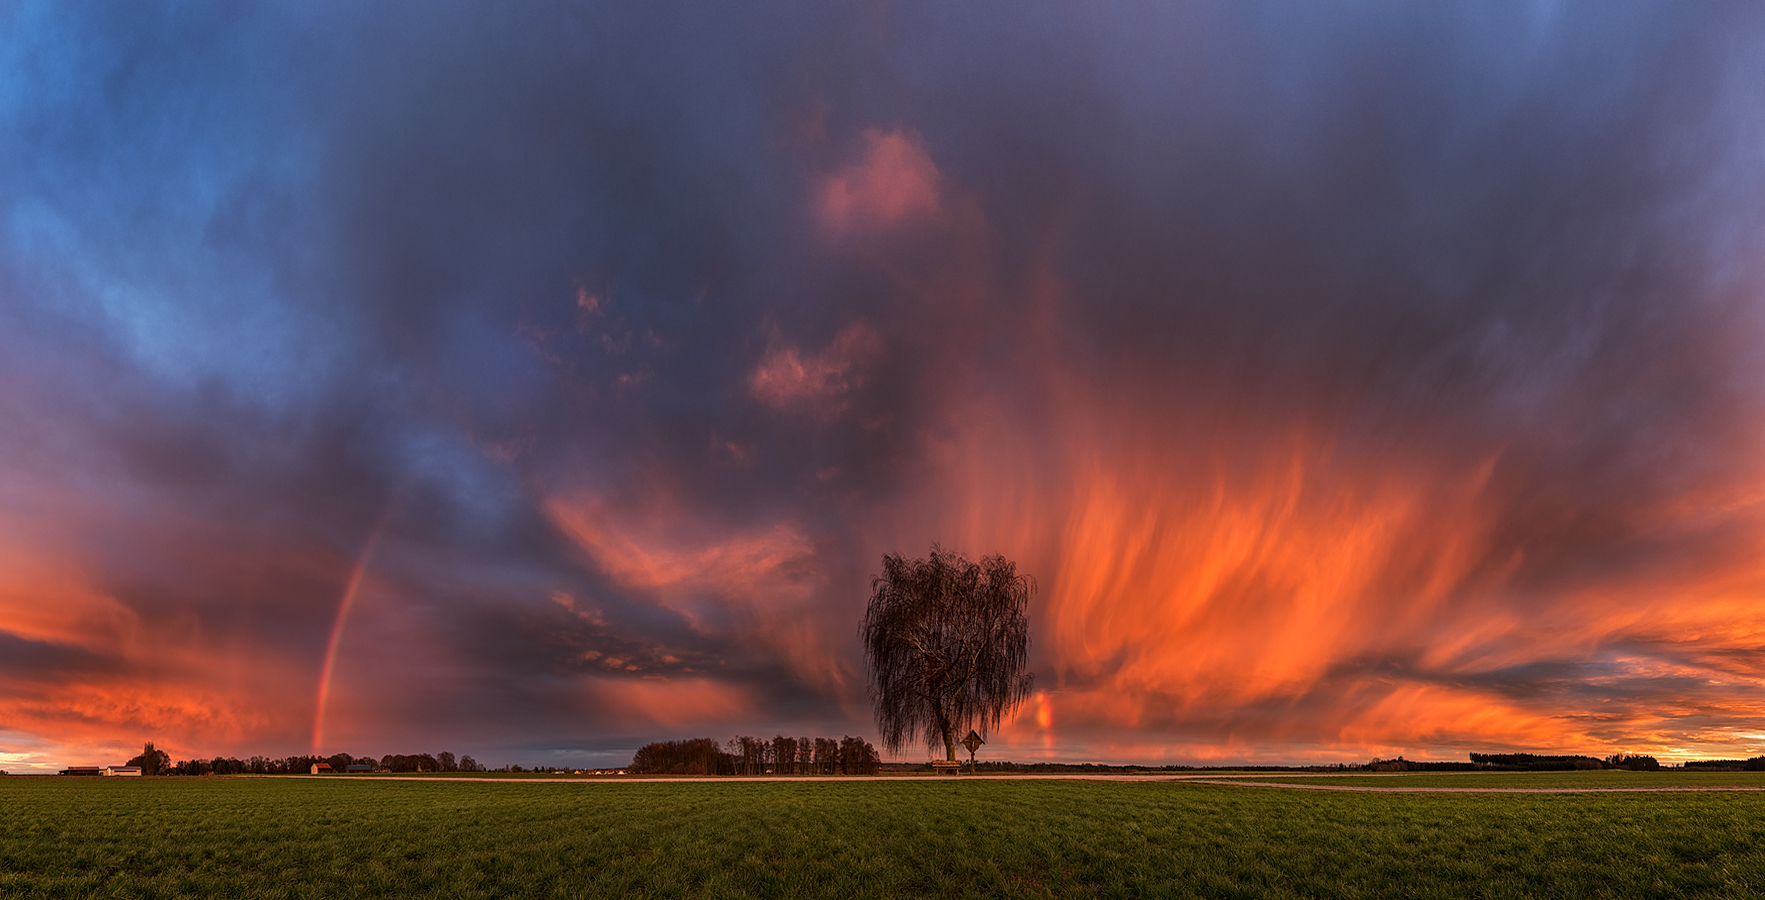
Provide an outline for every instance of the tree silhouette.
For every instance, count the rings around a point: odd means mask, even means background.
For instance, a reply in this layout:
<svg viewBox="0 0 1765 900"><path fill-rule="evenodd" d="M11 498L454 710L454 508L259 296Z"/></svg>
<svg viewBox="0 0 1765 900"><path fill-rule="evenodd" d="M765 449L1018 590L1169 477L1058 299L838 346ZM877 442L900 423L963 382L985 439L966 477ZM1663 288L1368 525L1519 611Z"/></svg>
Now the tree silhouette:
<svg viewBox="0 0 1765 900"><path fill-rule="evenodd" d="M837 770L839 751L838 742L828 738L815 738L814 742L813 757L816 774L829 775L834 774Z"/></svg>
<svg viewBox="0 0 1765 900"><path fill-rule="evenodd" d="M155 776L163 774L169 774L173 767L169 754L156 748L153 742L146 742L142 754L128 761L127 765L141 767L144 776Z"/></svg>
<svg viewBox="0 0 1765 900"><path fill-rule="evenodd" d="M883 556L883 573L872 580L872 593L861 630L881 741L892 753L920 734L933 749L941 739L948 760L954 761L956 736L971 726L984 734L1029 695L1033 675L1026 672L1028 641L1027 604L1035 586L1031 577L1018 574L1014 563L997 554L974 562L934 545L928 558L908 560L897 554Z"/></svg>

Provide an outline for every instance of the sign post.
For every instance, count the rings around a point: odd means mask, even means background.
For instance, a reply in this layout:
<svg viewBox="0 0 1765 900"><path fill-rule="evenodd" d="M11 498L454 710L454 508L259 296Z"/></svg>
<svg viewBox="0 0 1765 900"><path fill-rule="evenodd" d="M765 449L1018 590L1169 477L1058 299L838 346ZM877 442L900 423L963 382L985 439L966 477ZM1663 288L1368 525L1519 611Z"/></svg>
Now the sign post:
<svg viewBox="0 0 1765 900"><path fill-rule="evenodd" d="M971 757L971 775L977 773L975 762L975 754L978 749L985 741L976 730L971 729L968 735L962 740L962 744L969 750Z"/></svg>

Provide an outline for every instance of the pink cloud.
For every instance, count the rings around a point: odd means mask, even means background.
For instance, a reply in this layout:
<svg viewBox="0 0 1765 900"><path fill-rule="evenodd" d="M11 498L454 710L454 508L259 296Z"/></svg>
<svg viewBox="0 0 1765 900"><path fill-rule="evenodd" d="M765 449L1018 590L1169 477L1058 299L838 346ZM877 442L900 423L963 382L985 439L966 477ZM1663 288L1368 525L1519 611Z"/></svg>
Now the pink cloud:
<svg viewBox="0 0 1765 900"><path fill-rule="evenodd" d="M755 714L757 705L747 689L705 678L664 679L656 678L615 679L592 678L587 685L595 710L628 727L645 726L676 730L701 729L710 732L727 723L737 722Z"/></svg>
<svg viewBox="0 0 1765 900"><path fill-rule="evenodd" d="M554 498L544 503L547 516L587 555L597 568L629 591L680 615L694 630L770 648L805 681L837 689L848 682L850 661L839 651L836 639L822 620L828 577L817 560L814 542L795 524L785 522L706 535L701 523L665 510L630 513L591 497L568 499Z"/></svg>
<svg viewBox="0 0 1765 900"><path fill-rule="evenodd" d="M862 367L881 352L881 341L873 329L861 322L845 329L821 352L806 356L796 347L775 347L769 350L751 376L748 384L754 396L770 406L778 408L796 405L815 405L827 414L843 411L845 395L863 384Z"/></svg>
<svg viewBox="0 0 1765 900"><path fill-rule="evenodd" d="M860 162L823 181L819 197L821 218L832 231L840 233L859 227L891 226L916 218L937 215L940 211L939 174L917 134L900 131L882 132L872 129L863 133L864 151Z"/></svg>

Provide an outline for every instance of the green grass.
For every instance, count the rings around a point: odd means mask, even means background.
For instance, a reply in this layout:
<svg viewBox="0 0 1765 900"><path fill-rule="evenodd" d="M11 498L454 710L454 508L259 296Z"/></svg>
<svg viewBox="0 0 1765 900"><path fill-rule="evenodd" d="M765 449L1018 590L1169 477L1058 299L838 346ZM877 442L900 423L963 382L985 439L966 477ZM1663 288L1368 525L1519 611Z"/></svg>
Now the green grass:
<svg viewBox="0 0 1765 900"><path fill-rule="evenodd" d="M1221 776L1233 780L1344 786L1382 787L1517 788L1566 788L1692 787L1733 786L1765 787L1765 772L1690 772L1676 771L1636 772L1611 770L1607 771L1531 772L1394 773L1389 775L1346 775L1340 776L1253 774Z"/></svg>
<svg viewBox="0 0 1765 900"><path fill-rule="evenodd" d="M951 780L592 784L273 779L106 779L0 778L0 897L73 897L1125 897L1750 897L1765 892L1765 794L1366 794L1156 783Z"/></svg>

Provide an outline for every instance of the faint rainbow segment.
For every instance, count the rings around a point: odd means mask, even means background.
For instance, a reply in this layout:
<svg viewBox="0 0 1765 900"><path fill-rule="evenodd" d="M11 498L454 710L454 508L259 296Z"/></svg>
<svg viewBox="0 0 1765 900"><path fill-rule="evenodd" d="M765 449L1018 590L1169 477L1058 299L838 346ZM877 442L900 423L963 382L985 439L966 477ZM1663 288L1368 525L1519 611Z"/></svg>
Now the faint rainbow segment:
<svg viewBox="0 0 1765 900"><path fill-rule="evenodd" d="M330 633L318 683L312 735L312 755L321 755L323 728L334 669L346 623L366 576L375 551L390 518L391 503L365 541L341 597Z"/></svg>

